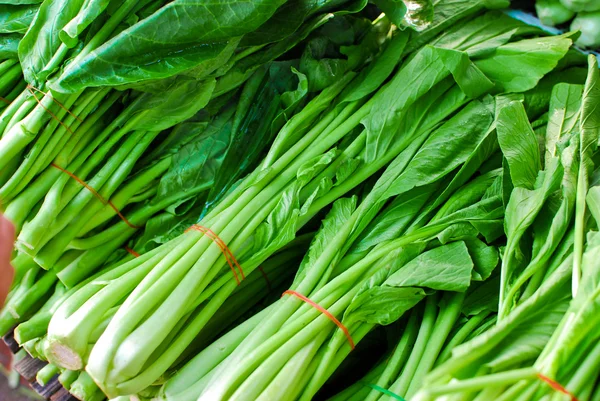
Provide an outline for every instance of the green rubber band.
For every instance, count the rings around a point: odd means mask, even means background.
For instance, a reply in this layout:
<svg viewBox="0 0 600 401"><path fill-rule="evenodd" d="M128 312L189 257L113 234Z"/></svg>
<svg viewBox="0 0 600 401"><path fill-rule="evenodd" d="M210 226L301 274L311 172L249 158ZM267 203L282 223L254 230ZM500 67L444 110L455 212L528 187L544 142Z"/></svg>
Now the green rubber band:
<svg viewBox="0 0 600 401"><path fill-rule="evenodd" d="M406 401L403 397L375 384L363 382L361 382L365 385L375 390L387 395L400 401Z"/></svg>

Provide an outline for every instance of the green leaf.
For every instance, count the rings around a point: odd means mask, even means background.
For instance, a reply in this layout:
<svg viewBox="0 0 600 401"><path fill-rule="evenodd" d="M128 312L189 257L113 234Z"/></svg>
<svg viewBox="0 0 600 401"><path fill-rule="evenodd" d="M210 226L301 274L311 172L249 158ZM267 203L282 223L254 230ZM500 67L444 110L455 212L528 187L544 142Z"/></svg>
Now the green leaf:
<svg viewBox="0 0 600 401"><path fill-rule="evenodd" d="M546 154L545 160L558 155L557 145L564 137L569 135L576 127L579 120L583 89L582 85L559 83L553 87L549 108L549 116L545 142Z"/></svg>
<svg viewBox="0 0 600 401"><path fill-rule="evenodd" d="M581 267L584 240L586 197L588 192L590 177L594 168L593 155L597 148L600 135L600 77L596 56L588 55L588 73L583 94L579 127L579 165L575 211L575 232L573 286L574 293L576 293L582 271Z"/></svg>
<svg viewBox="0 0 600 401"><path fill-rule="evenodd" d="M34 5L29 5L19 6L5 5L0 8L0 33L25 33L29 27L38 10L38 4Z"/></svg>
<svg viewBox="0 0 600 401"><path fill-rule="evenodd" d="M371 62L366 66L341 95L342 102L349 102L362 99L380 87L383 82L388 78L394 69L399 63L408 39L409 35L407 31L401 31L394 36L385 46L381 53Z"/></svg>
<svg viewBox="0 0 600 401"><path fill-rule="evenodd" d="M463 20L456 26L451 27L436 38L430 43L435 46L453 49L467 52L470 58L474 59L483 57L492 53L500 46L504 45L515 36L520 36L535 33L540 33L539 29L530 25L526 24L499 11L489 11L482 15L472 19L468 18Z"/></svg>
<svg viewBox="0 0 600 401"><path fill-rule="evenodd" d="M0 35L0 58L18 58L18 46L21 39L21 36L17 34L9 34L7 35Z"/></svg>
<svg viewBox="0 0 600 401"><path fill-rule="evenodd" d="M348 61L341 58L328 57L328 47L332 47L328 38L324 37L319 37L312 40L308 43L300 61L300 65L299 70L308 77L309 89L310 92L318 92L331 85L339 79L348 69Z"/></svg>
<svg viewBox="0 0 600 401"><path fill-rule="evenodd" d="M160 131L171 127L193 116L201 109L208 104L215 86L215 79L209 79L202 81L182 78L177 80L166 90L160 93L144 93L137 98L132 105L130 110L133 116L137 114L140 121L135 127L138 130L145 130Z"/></svg>
<svg viewBox="0 0 600 401"><path fill-rule="evenodd" d="M306 162L298 169L296 181L281 194L277 204L270 214L257 228L251 245L245 254L249 259L243 262L255 267L273 253L294 239L297 231L299 218L305 214L308 208L313 201L331 189L333 184L330 179L323 178L319 185L302 205L300 201L300 191L307 184L334 160L337 153L337 149L333 149Z"/></svg>
<svg viewBox="0 0 600 401"><path fill-rule="evenodd" d="M396 197L371 223L364 231L364 235L357 240L352 249L353 252L362 252L383 242L401 236L412 222L417 214L430 198L436 189L437 185L432 184L415 188L407 192Z"/></svg>
<svg viewBox="0 0 600 401"><path fill-rule="evenodd" d="M510 3L505 0L446 0L444 1L439 1L434 4L434 9L433 22L424 30L415 35L411 35L411 40L406 48L406 52L412 52L429 42L436 36L443 32L448 32L458 25L460 20L470 20L468 17L486 8L504 8L508 7ZM461 31L458 36L464 38L470 37L473 32L469 26L465 31Z"/></svg>
<svg viewBox="0 0 600 401"><path fill-rule="evenodd" d="M500 146L510 168L510 176L515 187L530 189L534 187L539 170L541 170L541 161L538 142L535 134L529 123L524 107L520 102L512 102L500 111L497 121L497 129Z"/></svg>
<svg viewBox="0 0 600 401"><path fill-rule="evenodd" d="M489 246L482 241L476 238L469 239L465 239L465 243L467 247L474 264L473 275L472 279L479 281L487 280L490 276L498 264L499 260L499 256L498 249L494 246Z"/></svg>
<svg viewBox="0 0 600 401"><path fill-rule="evenodd" d="M489 128L493 121L492 111L488 105L478 101L473 101L431 134L425 141L403 172L389 185L383 195L388 198L411 189L415 187L433 182L445 176L469 159L478 145L487 135Z"/></svg>
<svg viewBox="0 0 600 401"><path fill-rule="evenodd" d="M531 361L536 359L547 344L564 316L569 304L567 300L559 300L559 302L552 303L546 306L530 319L526 320L511 333L512 334L496 347L491 359L485 365L490 368L493 372L502 371L517 367L522 363Z"/></svg>
<svg viewBox="0 0 600 401"><path fill-rule="evenodd" d="M77 46L79 35L97 18L102 14L109 4L111 0L84 0L80 10L76 17L67 23L60 32L59 36L62 42L66 44L70 48Z"/></svg>
<svg viewBox="0 0 600 401"><path fill-rule="evenodd" d="M424 287L437 290L463 292L467 290L471 282L471 277L474 266L467 247L464 242L455 242L435 248L416 257L390 276L385 282L385 286L402 287L408 287L413 286Z"/></svg>
<svg viewBox="0 0 600 401"><path fill-rule="evenodd" d="M348 307L343 321L362 321L373 324L388 325L399 319L403 314L411 309L427 296L427 292L423 288L407 287L402 287L378 286L363 292L358 296L353 299L352 304Z"/></svg>
<svg viewBox="0 0 600 401"><path fill-rule="evenodd" d="M83 0L47 0L42 3L36 16L29 29L19 44L19 58L26 81L36 87L40 87L51 73L55 71L59 66L49 64L62 43L59 37L60 30L71 20L76 16L80 9Z"/></svg>
<svg viewBox="0 0 600 401"><path fill-rule="evenodd" d="M474 283L469 289L464 301L462 311L467 316L476 315L484 311L497 312L498 308L498 294L500 286L500 277L497 275L479 284Z"/></svg>
<svg viewBox="0 0 600 401"><path fill-rule="evenodd" d="M399 122L402 118L402 111L407 109L434 86L451 74L464 93L471 97L476 97L491 88L491 83L470 61L466 53L427 46L421 50L398 72L387 86L374 97L372 109L378 112L370 113L362 122L367 131L367 147L366 162L373 160L387 150L394 138L389 132L395 132Z"/></svg>
<svg viewBox="0 0 600 401"><path fill-rule="evenodd" d="M495 83L497 92L523 92L533 88L543 76L554 69L567 52L572 44L572 40L564 36L544 37L523 40L506 44L497 48L494 54L488 57L475 61L475 65L490 79Z"/></svg>
<svg viewBox="0 0 600 401"><path fill-rule="evenodd" d="M202 70L194 73L194 77L203 78L227 61L237 46L241 36L256 29L272 16L286 0L259 0L251 2L242 2L227 0L219 0L207 3L188 0L176 0L167 4L150 16L117 35L75 64L70 64L55 84L55 88L73 92L88 87L119 85L146 80L170 77L194 68ZM132 64L144 68L131 68Z"/></svg>
<svg viewBox="0 0 600 401"><path fill-rule="evenodd" d="M152 199L152 203L158 203L167 199L183 199L191 197L201 191L208 190L213 186L220 168L229 148L231 141L232 130L231 121L222 121L218 119L207 127L203 133L180 148L172 157L172 162L168 171L161 177L156 196Z"/></svg>

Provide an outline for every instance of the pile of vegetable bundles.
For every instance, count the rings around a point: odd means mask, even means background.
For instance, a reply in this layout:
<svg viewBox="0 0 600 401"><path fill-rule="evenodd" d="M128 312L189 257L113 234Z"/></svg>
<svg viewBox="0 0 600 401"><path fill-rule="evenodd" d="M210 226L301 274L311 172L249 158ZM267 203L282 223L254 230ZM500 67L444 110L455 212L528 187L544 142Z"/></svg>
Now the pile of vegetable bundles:
<svg viewBox="0 0 600 401"><path fill-rule="evenodd" d="M553 35L509 16L506 0L361 1L279 1L45 0L38 4L10 4L0 17L0 206L16 230L13 256L14 284L0 315L0 331L20 359L35 367L36 388L46 395L66 394L82 401L230 401L520 400L600 400L600 233L600 152L600 72L596 58L572 47L586 32Z"/></svg>

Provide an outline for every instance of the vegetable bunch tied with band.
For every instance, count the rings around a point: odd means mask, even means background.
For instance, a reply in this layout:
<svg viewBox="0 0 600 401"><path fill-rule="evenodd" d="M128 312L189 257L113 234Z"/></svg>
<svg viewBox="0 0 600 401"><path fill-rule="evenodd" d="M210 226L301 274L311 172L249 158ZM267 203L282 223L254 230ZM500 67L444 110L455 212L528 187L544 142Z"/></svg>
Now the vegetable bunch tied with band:
<svg viewBox="0 0 600 401"><path fill-rule="evenodd" d="M544 75L552 70L569 49L572 41L567 37L521 39L521 35L537 35L538 31L505 17L504 24L494 25L479 36L477 43L457 43L452 30L430 39L450 24L481 10L482 4L470 4L449 19L440 6L441 21L419 35L404 31L394 36L376 59L358 74L348 73L313 99L282 128L270 150L257 169L200 220L197 227L154 250L118 268L127 274L82 287L57 310L49 326L47 356L56 363L85 369L109 396L134 393L150 385L171 365L193 337L202 332L205 323L236 288L237 282L252 273L264 259L293 239L296 231L321 209L357 186L391 162L396 175L403 170L393 160L410 161L405 152L415 152L437 126L459 110L456 119L493 119L493 101L478 101L464 107L468 100L493 90L512 92L531 90ZM540 39L548 44L543 59L518 86L496 64L506 56L516 63L527 63ZM172 335L189 311L192 294L200 299L212 294L211 303L191 319L177 336ZM87 339L101 322L99 317L118 305L118 299L125 299L90 350ZM237 263L228 264L221 247L205 234L209 230L227 246ZM378 207L365 207L373 214L394 192L385 191L374 196ZM475 29L465 21L458 26L456 35L469 34ZM486 25L501 14L489 14L478 17L477 23ZM512 32L504 38L505 44L496 49L498 32ZM421 80L414 71L430 76L427 85L411 84ZM161 350L160 358L153 358L157 349Z"/></svg>

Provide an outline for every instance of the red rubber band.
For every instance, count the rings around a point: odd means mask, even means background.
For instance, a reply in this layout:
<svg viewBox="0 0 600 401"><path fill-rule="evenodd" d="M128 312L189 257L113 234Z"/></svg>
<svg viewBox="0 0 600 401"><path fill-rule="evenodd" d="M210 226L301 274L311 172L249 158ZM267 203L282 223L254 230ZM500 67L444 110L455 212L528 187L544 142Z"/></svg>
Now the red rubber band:
<svg viewBox="0 0 600 401"><path fill-rule="evenodd" d="M267 275L264 271L262 267L258 267L258 269L261 273L267 284L267 285L269 292L272 292L273 290L271 283Z"/></svg>
<svg viewBox="0 0 600 401"><path fill-rule="evenodd" d="M341 329L347 338L352 350L354 350L355 346L354 342L350 334L348 329L334 316L326 309L314 302L308 298L297 292L292 290L286 290L282 296L286 294L292 295L307 303L315 308L321 312L326 316Z"/></svg>
<svg viewBox="0 0 600 401"><path fill-rule="evenodd" d="M140 254L138 253L134 250L127 246L124 247L125 250L136 258L140 257Z"/></svg>
<svg viewBox="0 0 600 401"><path fill-rule="evenodd" d="M12 104L11 103L11 101L5 98L0 96L0 101L6 103L8 105Z"/></svg>
<svg viewBox="0 0 600 401"><path fill-rule="evenodd" d="M130 227L134 229L141 228L141 226L137 226L128 221L124 215L120 211L112 202L105 199L93 188L84 181L75 175L71 172L61 167L54 163L51 163L51 166L65 173L87 189L98 199L102 202L102 204L110 206L123 221Z"/></svg>
<svg viewBox="0 0 600 401"><path fill-rule="evenodd" d="M69 114L76 119L81 122L83 122L83 120L78 116L71 111L58 101L50 94L39 89L33 86L28 84L28 86L27 86L33 95L32 90L34 90L46 96L49 96L51 100L64 110Z"/></svg>
<svg viewBox="0 0 600 401"><path fill-rule="evenodd" d="M221 250L234 275L236 281L239 286L240 282L237 272L235 268L236 266L242 276L241 280L246 279L242 268L236 259L231 251L224 242L218 235L208 228L200 225L194 224L189 228L185 231L195 230L200 232L209 237Z"/></svg>
<svg viewBox="0 0 600 401"><path fill-rule="evenodd" d="M578 399L559 383L540 373L537 374L537 375L539 379L543 381L549 385L550 387L559 392L569 396L571 399L571 401L578 401Z"/></svg>

